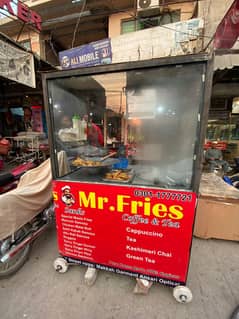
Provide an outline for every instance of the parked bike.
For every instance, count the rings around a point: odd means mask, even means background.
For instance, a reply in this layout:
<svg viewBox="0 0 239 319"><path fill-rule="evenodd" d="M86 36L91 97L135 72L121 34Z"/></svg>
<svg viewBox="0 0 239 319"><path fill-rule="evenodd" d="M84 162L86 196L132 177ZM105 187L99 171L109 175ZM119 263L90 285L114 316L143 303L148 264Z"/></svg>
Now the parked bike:
<svg viewBox="0 0 239 319"><path fill-rule="evenodd" d="M15 232L6 238L0 241L0 279L2 279L12 275L20 269L24 264L27 260L30 254L32 244L54 221L54 214L53 203L47 208L45 209L39 214L29 222L24 225L19 229Z"/></svg>
<svg viewBox="0 0 239 319"><path fill-rule="evenodd" d="M54 214L52 198L52 180L50 159L48 159L40 165L26 172L20 179L17 188L0 195L0 279L7 277L13 274L21 268L29 256L31 246L34 241L47 227L53 223L54 219ZM62 175L68 173L68 166L65 152L58 152L59 170Z"/></svg>

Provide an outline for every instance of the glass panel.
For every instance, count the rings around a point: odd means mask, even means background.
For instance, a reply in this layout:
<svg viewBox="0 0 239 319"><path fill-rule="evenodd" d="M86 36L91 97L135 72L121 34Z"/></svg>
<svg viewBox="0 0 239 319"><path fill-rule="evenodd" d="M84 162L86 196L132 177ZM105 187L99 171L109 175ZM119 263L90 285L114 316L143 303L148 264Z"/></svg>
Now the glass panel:
<svg viewBox="0 0 239 319"><path fill-rule="evenodd" d="M171 13L166 13L162 15L160 21L160 25L168 24L173 23L180 21L180 10L176 10L178 11L169 12Z"/></svg>
<svg viewBox="0 0 239 319"><path fill-rule="evenodd" d="M127 21L122 20L121 23L121 34L123 34L136 31L137 30L141 30L150 28L166 24L168 24L180 21L180 10L176 10L168 13L164 13L161 15L154 17L141 18L137 20L125 20Z"/></svg>
<svg viewBox="0 0 239 319"><path fill-rule="evenodd" d="M176 11L165 13L159 16L146 18L142 18L138 21L137 30L140 30L154 27L158 26L172 23L180 21L180 10L176 10Z"/></svg>
<svg viewBox="0 0 239 319"><path fill-rule="evenodd" d="M160 17L155 17L153 18L148 18L140 19L138 26L138 30L146 29L158 26L161 24L159 23Z"/></svg>
<svg viewBox="0 0 239 319"><path fill-rule="evenodd" d="M181 66L169 66L165 67L112 73L90 76L77 76L47 81L52 104L55 146L57 151L62 150L66 151L72 173L65 178L70 179L107 183L111 182L172 188L191 189L193 169L193 160L197 129L199 107L202 99L202 73L204 69L202 64L189 64Z"/></svg>
<svg viewBox="0 0 239 319"><path fill-rule="evenodd" d="M129 20L127 21L121 21L121 34L123 34L136 31L136 21L134 20Z"/></svg>

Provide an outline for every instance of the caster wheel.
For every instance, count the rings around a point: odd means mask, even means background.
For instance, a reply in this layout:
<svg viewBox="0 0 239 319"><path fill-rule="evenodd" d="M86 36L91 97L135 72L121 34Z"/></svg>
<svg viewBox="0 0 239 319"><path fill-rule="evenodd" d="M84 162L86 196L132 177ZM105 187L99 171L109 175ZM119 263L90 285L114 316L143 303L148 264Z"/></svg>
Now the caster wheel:
<svg viewBox="0 0 239 319"><path fill-rule="evenodd" d="M84 276L84 280L85 282L88 286L92 286L94 283L97 277L97 269L88 267L86 272Z"/></svg>
<svg viewBox="0 0 239 319"><path fill-rule="evenodd" d="M173 290L173 295L176 300L180 303L188 303L192 301L192 297L193 297L191 292L189 288L185 286L176 286Z"/></svg>
<svg viewBox="0 0 239 319"><path fill-rule="evenodd" d="M230 319L239 319L239 306L237 306L234 310L231 316L230 315Z"/></svg>
<svg viewBox="0 0 239 319"><path fill-rule="evenodd" d="M65 273L68 269L68 264L66 260L64 258L61 257L57 258L54 262L54 268L57 272L61 273Z"/></svg>

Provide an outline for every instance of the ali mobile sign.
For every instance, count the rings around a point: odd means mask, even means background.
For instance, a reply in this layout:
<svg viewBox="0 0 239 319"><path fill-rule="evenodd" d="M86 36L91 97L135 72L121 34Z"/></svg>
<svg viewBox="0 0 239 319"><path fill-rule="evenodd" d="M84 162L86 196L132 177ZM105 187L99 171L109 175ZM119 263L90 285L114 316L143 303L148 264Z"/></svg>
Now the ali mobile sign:
<svg viewBox="0 0 239 319"><path fill-rule="evenodd" d="M2 13L1 17L5 17L11 15L16 16L19 20L23 21L23 22L31 25L39 31L41 31L41 23L42 21L41 16L34 11L29 9L29 7L25 5L25 4L18 0L10 1L12 0L0 0L0 12Z"/></svg>

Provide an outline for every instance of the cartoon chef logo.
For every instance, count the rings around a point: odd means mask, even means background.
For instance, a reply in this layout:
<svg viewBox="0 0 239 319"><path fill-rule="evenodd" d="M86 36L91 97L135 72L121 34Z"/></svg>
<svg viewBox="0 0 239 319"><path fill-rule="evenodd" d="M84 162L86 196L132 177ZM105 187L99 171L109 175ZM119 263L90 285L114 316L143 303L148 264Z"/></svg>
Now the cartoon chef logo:
<svg viewBox="0 0 239 319"><path fill-rule="evenodd" d="M61 198L62 202L66 204L67 206L71 206L75 203L75 199L73 195L72 196L70 186L65 186L60 190L62 190L62 194Z"/></svg>

